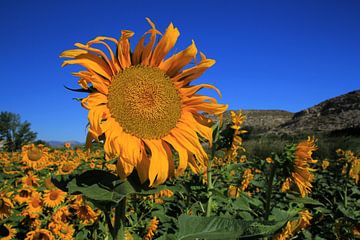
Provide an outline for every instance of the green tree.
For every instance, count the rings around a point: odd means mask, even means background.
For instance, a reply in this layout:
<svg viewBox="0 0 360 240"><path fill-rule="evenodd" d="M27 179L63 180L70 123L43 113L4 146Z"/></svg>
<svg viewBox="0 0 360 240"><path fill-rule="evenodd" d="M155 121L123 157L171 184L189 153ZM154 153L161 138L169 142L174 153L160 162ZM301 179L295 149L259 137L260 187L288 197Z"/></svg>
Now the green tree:
<svg viewBox="0 0 360 240"><path fill-rule="evenodd" d="M8 151L15 151L20 150L22 145L27 144L32 142L36 139L37 133L31 131L30 127L30 123L26 121L25 122L21 122L19 114L8 112L0 112L0 141L4 141L4 149Z"/></svg>

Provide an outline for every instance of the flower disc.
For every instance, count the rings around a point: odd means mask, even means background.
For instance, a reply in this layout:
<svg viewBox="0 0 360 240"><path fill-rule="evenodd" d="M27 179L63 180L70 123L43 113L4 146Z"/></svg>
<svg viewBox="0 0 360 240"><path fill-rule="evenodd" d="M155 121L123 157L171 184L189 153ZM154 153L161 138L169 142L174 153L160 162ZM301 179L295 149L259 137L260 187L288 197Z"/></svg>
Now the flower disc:
<svg viewBox="0 0 360 240"><path fill-rule="evenodd" d="M125 69L114 77L109 88L108 105L111 114L127 133L134 135L140 138L149 139L158 139L169 133L172 128L174 128L181 115L181 100L175 87L168 76L158 68L139 65Z"/></svg>
<svg viewBox="0 0 360 240"><path fill-rule="evenodd" d="M37 161L41 159L42 155L42 151L39 149L35 147L33 148L29 150L28 149L27 155L29 160L33 161Z"/></svg>

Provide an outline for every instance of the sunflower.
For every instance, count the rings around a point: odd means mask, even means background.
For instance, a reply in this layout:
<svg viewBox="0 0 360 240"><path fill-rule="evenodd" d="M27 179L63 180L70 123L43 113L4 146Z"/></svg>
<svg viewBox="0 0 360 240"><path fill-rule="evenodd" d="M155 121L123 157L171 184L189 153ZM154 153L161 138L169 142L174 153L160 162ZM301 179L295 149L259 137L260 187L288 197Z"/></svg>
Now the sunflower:
<svg viewBox="0 0 360 240"><path fill-rule="evenodd" d="M147 232L143 239L145 240L149 240L153 239L154 236L159 224L159 221L155 215L151 220L149 225L147 229Z"/></svg>
<svg viewBox="0 0 360 240"><path fill-rule="evenodd" d="M4 192L0 192L0 220L2 220L10 216L14 207L14 206L10 198L11 198L12 192L6 192L2 191Z"/></svg>
<svg viewBox="0 0 360 240"><path fill-rule="evenodd" d="M25 240L55 240L55 239L53 235L49 230L43 229L36 229L32 231L31 231L26 234L26 236Z"/></svg>
<svg viewBox="0 0 360 240"><path fill-rule="evenodd" d="M56 175L67 175L71 173L77 168L79 164L77 162L63 161L65 162L61 162L58 167L58 171L57 171Z"/></svg>
<svg viewBox="0 0 360 240"><path fill-rule="evenodd" d="M45 168L47 166L48 162L48 149L42 145L40 144L36 146L33 144L29 145L26 145L22 147L22 159L25 164L30 167L36 170L41 170Z"/></svg>
<svg viewBox="0 0 360 240"><path fill-rule="evenodd" d="M74 239L73 236L73 235L75 231L74 226L69 224L58 222L51 222L48 224L48 228L57 236L61 239L64 240L70 240Z"/></svg>
<svg viewBox="0 0 360 240"><path fill-rule="evenodd" d="M95 212L89 205L83 204L81 205L73 205L72 207L75 209L77 217L80 219L80 223L86 225L90 225L94 223L97 219L100 214L99 211L95 210Z"/></svg>
<svg viewBox="0 0 360 240"><path fill-rule="evenodd" d="M311 213L306 209L300 212L299 213L300 217L296 220L288 222L287 223L284 229L278 234L273 237L273 240L285 240L290 239L293 235L309 226L310 226L310 221L312 218Z"/></svg>
<svg viewBox="0 0 360 240"><path fill-rule="evenodd" d="M51 190L46 190L45 189L43 198L44 204L45 206L53 208L60 205L63 201L64 202L66 196L66 192L64 192L59 189L49 189Z"/></svg>
<svg viewBox="0 0 360 240"><path fill-rule="evenodd" d="M285 180L282 187L282 191L287 191L290 187L291 183L295 183L302 197L305 197L310 191L311 193L312 183L315 177L312 172L314 169L310 168L309 163L316 163L317 160L312 159L312 153L317 149L314 138L307 137L309 138L307 140L303 141L296 145L296 149L294 155L294 160L291 167L292 169L291 176Z"/></svg>
<svg viewBox="0 0 360 240"><path fill-rule="evenodd" d="M28 200L31 196L32 192L35 191L35 190L30 187L27 187L26 185L24 186L18 190L18 193L14 198L15 201L19 203L17 204L21 204L28 201Z"/></svg>
<svg viewBox="0 0 360 240"><path fill-rule="evenodd" d="M79 64L87 69L73 74L80 77L79 84L89 91L89 95L82 100L82 106L88 110L89 129L87 145L102 136L106 137L104 147L107 159L112 159L118 157L117 168L120 177L124 178L136 168L142 183L149 179L149 185L158 185L164 182L174 171L171 147L179 154L179 164L175 173L183 173L188 164L193 171L199 172L206 163L207 155L199 141L198 134L212 143L212 129L207 126L208 119L198 112L220 115L227 109L227 105L218 104L214 98L197 94L200 89L205 88L215 89L220 95L218 88L208 84L188 85L194 80L200 76L216 62L212 59L208 59L201 52L201 61L191 67L184 69L197 55L197 49L194 42L186 49L166 59L166 56L174 46L180 33L171 23L156 45L156 36L161 34L148 17L147 19L152 28L142 36L133 52L131 51L129 39L135 34L131 31L124 30L119 40L109 37L98 37L86 44L76 43L77 49L65 51L59 56L73 59L64 61L63 66L71 64ZM93 47L94 44L102 44L108 50L110 58L101 50ZM108 42L115 43L116 47L115 55ZM150 34L150 40L144 46L145 38Z"/></svg>
<svg viewBox="0 0 360 240"><path fill-rule="evenodd" d="M71 215L70 211L69 210L68 206L65 206L58 208L54 214L53 214L52 218L54 222L59 223L67 223Z"/></svg>
<svg viewBox="0 0 360 240"><path fill-rule="evenodd" d="M16 229L13 228L12 225L8 224L2 224L4 225L0 225L0 240L11 240L15 238L16 233Z"/></svg>
<svg viewBox="0 0 360 240"><path fill-rule="evenodd" d="M31 196L28 200L27 203L28 205L26 209L26 213L32 218L36 218L42 211L42 207L43 203L41 199L41 196L39 192L36 192L34 191Z"/></svg>
<svg viewBox="0 0 360 240"><path fill-rule="evenodd" d="M36 175L31 172L28 172L25 176L21 178L21 183L22 181L23 186L30 187L30 188L32 187L36 187L40 185L38 183L39 179Z"/></svg>

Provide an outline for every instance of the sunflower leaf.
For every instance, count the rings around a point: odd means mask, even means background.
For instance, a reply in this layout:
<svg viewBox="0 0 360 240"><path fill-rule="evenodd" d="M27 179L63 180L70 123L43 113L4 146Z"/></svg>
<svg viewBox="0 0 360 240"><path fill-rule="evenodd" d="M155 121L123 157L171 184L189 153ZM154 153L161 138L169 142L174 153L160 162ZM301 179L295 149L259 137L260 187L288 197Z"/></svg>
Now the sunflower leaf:
<svg viewBox="0 0 360 240"><path fill-rule="evenodd" d="M284 226L288 220L292 218L295 212L287 213L282 219L276 221L260 222L259 220L251 221L245 221L241 219L235 219L215 216L211 217L181 215L179 218L179 232L176 238L180 240L194 239L198 238L203 239L258 239L272 234Z"/></svg>

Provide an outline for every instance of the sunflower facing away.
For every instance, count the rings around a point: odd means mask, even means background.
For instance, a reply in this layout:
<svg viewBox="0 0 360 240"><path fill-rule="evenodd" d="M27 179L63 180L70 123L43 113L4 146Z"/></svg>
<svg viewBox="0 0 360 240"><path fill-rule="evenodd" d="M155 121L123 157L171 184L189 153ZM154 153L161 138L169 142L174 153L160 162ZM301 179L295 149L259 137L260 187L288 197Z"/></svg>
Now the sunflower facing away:
<svg viewBox="0 0 360 240"><path fill-rule="evenodd" d="M210 114L220 115L227 109L227 105L219 104L214 98L197 94L200 89L205 88L215 89L219 95L219 90L213 86L208 84L190 85L191 82L200 76L216 62L212 59L208 59L201 53L201 60L188 68L184 69L191 61L196 59L197 49L194 42L187 48L165 59L168 54L175 44L180 34L177 28L170 24L163 35L156 28L150 19L146 19L152 27L141 38L132 52L129 40L134 34L131 30L123 30L119 40L109 37L98 37L86 44L76 43L77 49L65 51L59 56L72 60L65 60L62 66L73 64L79 64L87 69L73 74L79 77L79 85L91 94L82 100L82 106L88 110L89 130L87 144L101 136L105 136L105 142L104 147L107 159L118 157L117 169L120 177L124 178L136 168L141 181L145 182L148 178L151 186L163 183L174 171L171 147L179 154L179 164L175 174L181 174L188 165L193 171L198 172L206 164L207 155L201 145L197 133L212 143L212 130L208 125L208 119L198 112L206 112ZM108 53L94 47L93 44L100 44ZM112 50L108 43L116 45L116 51ZM158 35L162 35L157 44L156 39ZM149 35L149 41L144 42Z"/></svg>
<svg viewBox="0 0 360 240"><path fill-rule="evenodd" d="M302 197L304 197L311 192L312 184L315 178L314 174L312 172L314 169L310 167L309 163L316 163L317 161L312 158L312 153L317 150L316 144L315 143L315 139L308 137L308 139L297 144L296 149L294 155L295 158L293 163L291 176L285 179L284 183L282 184L281 191L284 192L290 189L291 183L294 182L298 188L300 193Z"/></svg>

